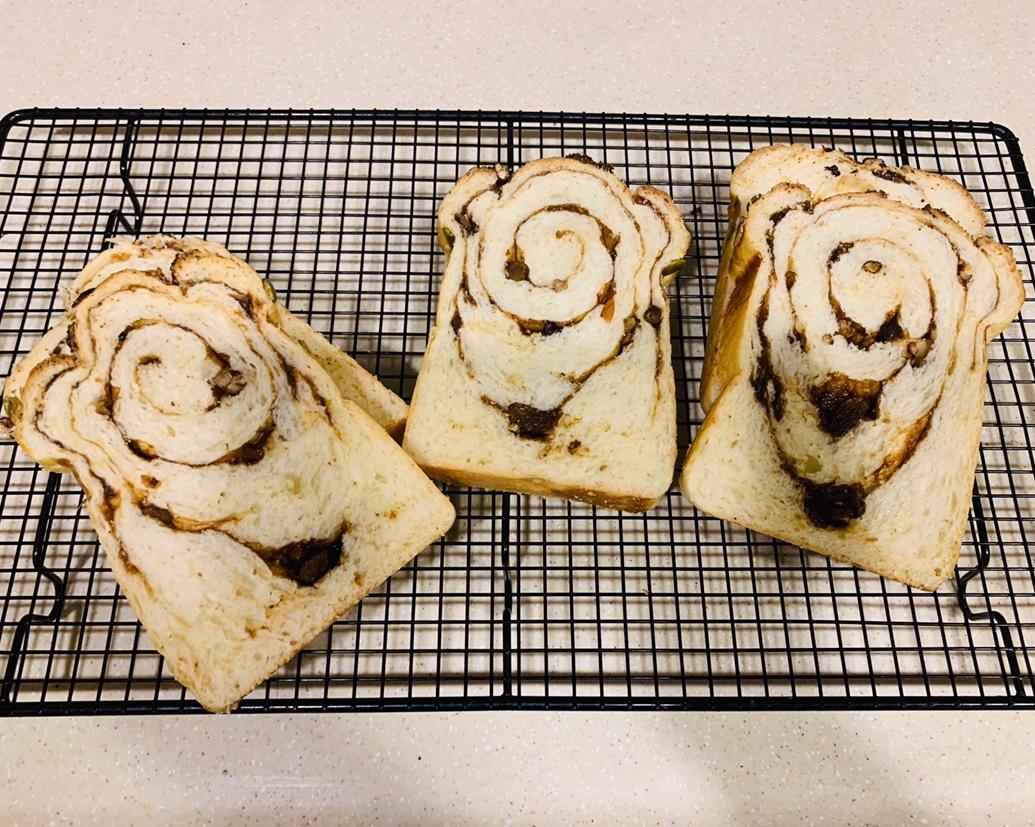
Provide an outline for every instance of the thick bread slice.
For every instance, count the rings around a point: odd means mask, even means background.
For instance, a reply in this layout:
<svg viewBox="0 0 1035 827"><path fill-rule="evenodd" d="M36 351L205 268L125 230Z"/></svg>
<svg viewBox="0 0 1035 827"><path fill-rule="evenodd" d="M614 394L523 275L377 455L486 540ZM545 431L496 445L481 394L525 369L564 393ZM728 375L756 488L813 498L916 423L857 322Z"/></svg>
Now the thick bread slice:
<svg viewBox="0 0 1035 827"><path fill-rule="evenodd" d="M675 459L675 397L669 331L669 308L665 291L691 241L678 209L666 194L647 186L632 192L608 168L574 157L536 160L511 173L502 167L471 169L445 197L438 211L439 239L447 257L434 326L416 384L403 447L433 476L459 483L561 497L631 511L650 509L670 487Z"/></svg>
<svg viewBox="0 0 1035 827"><path fill-rule="evenodd" d="M769 147L753 153L735 171L731 184L731 222L718 279L702 391L707 416L692 445L681 476L681 490L701 510L920 588L934 590L954 569L965 529L981 431L988 341L1005 328L1019 311L1025 292L1010 249L984 236L981 209L960 185L929 173L888 168L876 161L859 164L841 153L801 147Z"/></svg>
<svg viewBox="0 0 1035 827"><path fill-rule="evenodd" d="M350 607L447 530L455 517L451 504L378 424L344 396L329 375L299 342L280 328L273 303L250 267L219 249L189 242L163 265L148 255L149 269L116 269L76 291L67 315L17 366L4 387L4 404L21 448L49 470L73 473L84 488L86 507L117 580L173 674L211 711L227 711Z"/></svg>
<svg viewBox="0 0 1035 827"><path fill-rule="evenodd" d="M358 405L398 441L401 437L407 414L407 404L348 354L338 348L275 299L272 286L265 282L273 304L271 319L307 350L333 379L344 396ZM235 259L237 263L232 270L241 278L262 284L262 278L244 262L234 257L222 245L199 238L156 235L139 240L117 238L113 246L91 260L75 279L66 296L66 303L71 305L79 294L89 291L110 275L129 268L144 270L167 269L176 255L193 250Z"/></svg>
<svg viewBox="0 0 1035 827"><path fill-rule="evenodd" d="M279 301L273 305L272 318L286 334L292 337L321 365L338 387L344 397L356 403L397 441L401 440L405 426L408 410L406 403L349 355L334 345L305 322L294 315Z"/></svg>
<svg viewBox="0 0 1035 827"><path fill-rule="evenodd" d="M985 214L968 192L957 182L944 176L907 167L890 168L876 157L859 162L839 150L822 150L803 145L776 144L757 149L735 168L730 183L729 224L712 305L710 330L701 383L701 403L706 413L737 367L730 365L728 357L735 348L727 347L723 335L729 328L719 322L727 316L727 304L735 294L736 275L752 266L753 252L752 247L729 242L739 231L750 203L780 184L794 184L807 188L816 202L833 195L857 192L881 192L901 203L922 209L929 206L947 213L971 236L984 235ZM718 349L722 356L713 355Z"/></svg>

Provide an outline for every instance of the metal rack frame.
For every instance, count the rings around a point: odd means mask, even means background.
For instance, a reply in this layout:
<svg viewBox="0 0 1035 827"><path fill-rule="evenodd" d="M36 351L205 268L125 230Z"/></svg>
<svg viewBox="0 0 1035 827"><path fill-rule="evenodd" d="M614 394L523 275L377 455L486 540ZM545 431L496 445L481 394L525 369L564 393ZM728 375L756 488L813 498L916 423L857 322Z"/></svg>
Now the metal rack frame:
<svg viewBox="0 0 1035 827"><path fill-rule="evenodd" d="M241 711L440 709L740 709L1015 708L1035 706L1035 569L1028 541L1035 518L1035 371L1029 327L1035 320L1028 302L1019 321L991 345L984 437L968 531L954 585L929 596L697 513L675 490L647 515L631 515L539 498L450 487L459 516L455 528L339 621L241 705ZM755 147L776 141L806 142L943 172L963 181L987 210L991 233L1012 246L1032 292L1035 199L1017 138L999 124L816 118L429 111L39 110L14 112L0 122L0 371L2 377L61 311L60 287L114 234L191 233L225 243L270 278L288 304L408 399L431 320L442 261L434 241L435 203L468 167L579 151L608 162L631 184L652 183L671 191L695 237L691 260L671 291L680 452L702 420L697 388L732 167ZM201 710L169 676L107 569L72 481L43 471L3 441L0 503L0 715L157 713Z"/></svg>

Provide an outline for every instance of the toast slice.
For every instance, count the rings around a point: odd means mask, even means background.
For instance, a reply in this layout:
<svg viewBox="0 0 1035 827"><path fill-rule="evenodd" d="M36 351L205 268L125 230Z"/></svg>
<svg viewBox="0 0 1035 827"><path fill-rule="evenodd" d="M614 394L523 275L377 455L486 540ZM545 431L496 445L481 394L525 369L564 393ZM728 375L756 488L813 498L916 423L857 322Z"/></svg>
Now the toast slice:
<svg viewBox="0 0 1035 827"><path fill-rule="evenodd" d="M307 350L333 379L344 396L358 405L397 440L401 440L408 409L406 403L349 355L329 342L326 338L289 311L285 305L277 300L271 285L238 258L247 270L237 267L243 277L265 284L272 303L272 320ZM184 252L197 251L224 257L232 256L228 250L217 243L198 238L179 238L157 234L140 240L116 239L112 247L92 259L76 278L66 295L66 303L73 303L78 295L90 290L108 276L128 268L146 270L168 268L174 258Z"/></svg>
<svg viewBox="0 0 1035 827"><path fill-rule="evenodd" d="M633 512L650 509L671 485L676 453L675 397L666 288L681 264L691 239L677 207L665 193L648 186L632 191L607 168L580 157L538 159L511 173L503 167L471 169L445 196L438 211L439 240L447 259L434 325L417 380L403 445L419 464L433 477L469 485L561 497Z"/></svg>
<svg viewBox="0 0 1035 827"><path fill-rule="evenodd" d="M164 239L148 251L124 249L125 260L105 254L105 276L76 280L67 314L16 367L3 389L8 424L24 451L49 470L73 473L84 490L86 508L119 584L174 676L210 711L225 711L289 660L318 633L447 530L455 518L451 504L377 423L346 397L317 359L279 324L280 314L253 269L220 248L198 242Z"/></svg>
<svg viewBox="0 0 1035 827"><path fill-rule="evenodd" d="M954 571L965 529L981 432L988 342L1012 321L1024 300L1023 285L1010 249L984 236L984 214L970 195L951 179L907 168L893 169L876 160L859 163L840 152L797 146L772 146L754 152L735 170L731 182L730 225L718 276L702 386L702 402L707 415L692 444L679 481L684 495L703 511L919 588L934 590Z"/></svg>

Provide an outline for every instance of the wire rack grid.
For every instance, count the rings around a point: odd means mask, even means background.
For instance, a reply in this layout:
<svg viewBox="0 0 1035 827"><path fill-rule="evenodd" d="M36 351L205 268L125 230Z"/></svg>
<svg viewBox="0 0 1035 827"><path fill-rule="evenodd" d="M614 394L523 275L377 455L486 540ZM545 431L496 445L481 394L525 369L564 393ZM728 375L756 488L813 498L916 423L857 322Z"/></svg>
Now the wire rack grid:
<svg viewBox="0 0 1035 827"><path fill-rule="evenodd" d="M640 516L531 497L449 487L459 517L454 529L311 643L302 654L242 702L242 711L516 708L746 709L1032 707L1035 694L1035 570L1028 542L1033 523L1035 405L1030 302L1018 322L991 345L985 424L970 523L954 585L930 596L697 513L674 488L658 508ZM753 148L776 141L807 142L954 175L976 195L990 216L990 232L1013 247L1031 293L1035 200L1016 137L998 124L830 119L492 112L29 110L10 114L0 125L0 368L3 377L61 311L61 287L113 234L192 233L223 243L271 279L287 305L409 399L429 329L442 262L434 237L435 203L468 167L579 152L607 162L632 185L652 183L672 193L695 237L691 260L671 290L681 452L703 419L698 396L709 306L725 226L730 172ZM0 443L0 658L0 714L179 712L200 709L171 677L115 583L84 514L74 481L42 471L8 442Z"/></svg>

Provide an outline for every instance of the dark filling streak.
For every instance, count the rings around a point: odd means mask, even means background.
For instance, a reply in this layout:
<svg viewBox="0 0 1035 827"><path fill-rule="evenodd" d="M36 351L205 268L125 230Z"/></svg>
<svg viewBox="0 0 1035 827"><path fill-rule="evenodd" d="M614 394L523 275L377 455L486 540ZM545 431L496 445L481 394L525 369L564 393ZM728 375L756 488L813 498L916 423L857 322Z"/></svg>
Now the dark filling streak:
<svg viewBox="0 0 1035 827"><path fill-rule="evenodd" d="M821 384L812 388L810 392L810 400L818 413L820 428L835 439L842 437L850 431L863 419L871 421L877 418L883 383L875 380L857 380L835 371Z"/></svg>
<svg viewBox="0 0 1035 827"><path fill-rule="evenodd" d="M270 443L275 436L275 423L271 417L252 439L237 448L230 451L211 464L253 465L262 460L269 448Z"/></svg>
<svg viewBox="0 0 1035 827"><path fill-rule="evenodd" d="M762 260L759 254L755 252L741 272L733 274L733 286L725 308L725 319L729 318L739 310L750 294Z"/></svg>
<svg viewBox="0 0 1035 827"><path fill-rule="evenodd" d="M543 410L521 403L511 403L505 410L511 432L523 438L535 440L547 440L556 426L562 414L562 408L558 407L548 410Z"/></svg>
<svg viewBox="0 0 1035 827"><path fill-rule="evenodd" d="M91 287L84 290L77 295L73 301L70 310L75 308L95 291L97 287Z"/></svg>
<svg viewBox="0 0 1035 827"><path fill-rule="evenodd" d="M808 214L813 213L813 206L811 202L807 200L798 203L789 205L778 210L772 213L770 217L770 227L767 233L770 240L774 229L791 211L800 210Z"/></svg>
<svg viewBox="0 0 1035 827"><path fill-rule="evenodd" d="M502 187L509 181L513 173L513 170L508 169L501 175L497 168L497 178L491 188L498 196L501 194Z"/></svg>
<svg viewBox="0 0 1035 827"><path fill-rule="evenodd" d="M828 258L828 267L836 262L854 247L854 242L840 242L830 254Z"/></svg>
<svg viewBox="0 0 1035 827"><path fill-rule="evenodd" d="M631 344L635 337L635 334L639 324L635 317L626 317L624 324L624 332L616 351L610 358L613 359L622 353L626 347Z"/></svg>
<svg viewBox="0 0 1035 827"><path fill-rule="evenodd" d="M790 303L792 322L791 332L788 336L788 340L790 344L795 345L804 352L809 351L809 346L806 334L803 326L798 318L797 309L792 301ZM788 294L793 289L797 279L797 272L793 269L788 269L785 273L784 278Z"/></svg>
<svg viewBox="0 0 1035 827"><path fill-rule="evenodd" d="M931 216L940 218L947 221L955 222L955 219L945 211L930 204L927 204L921 209L926 213ZM951 241L946 238L956 253L958 258L959 251Z"/></svg>
<svg viewBox="0 0 1035 827"><path fill-rule="evenodd" d="M274 574L291 580L300 586L313 586L329 572L340 564L342 557L342 548L345 529L338 536L331 539L314 539L292 543L274 549L256 548L252 549L269 567Z"/></svg>
<svg viewBox="0 0 1035 827"><path fill-rule="evenodd" d="M126 445L130 451L139 458L148 461L156 459L159 456L153 446L141 440L133 439L126 439Z"/></svg>
<svg viewBox="0 0 1035 827"><path fill-rule="evenodd" d="M892 182L904 184L910 184L909 179L897 171L889 168L881 161L875 168L871 169L872 174L876 177Z"/></svg>
<svg viewBox="0 0 1035 827"><path fill-rule="evenodd" d="M458 334L463 324L463 321L460 313L458 309L454 311L454 314L451 320L451 327L455 334Z"/></svg>
<svg viewBox="0 0 1035 827"><path fill-rule="evenodd" d="M65 339L65 343L69 352L74 356L77 354L76 333L76 322L73 318L69 324Z"/></svg>
<svg viewBox="0 0 1035 827"><path fill-rule="evenodd" d="M614 233L602 223L598 221L601 239L602 243L607 250L612 260L615 260L617 253L617 247L620 241L620 236Z"/></svg>
<svg viewBox="0 0 1035 827"><path fill-rule="evenodd" d="M278 351L277 355L293 398L298 399L298 389L299 375L295 368Z"/></svg>
<svg viewBox="0 0 1035 827"><path fill-rule="evenodd" d="M911 458L928 433L934 412L941 400L940 393L930 411L920 419L913 423L908 433L904 446L895 453L886 457L881 466L873 476L869 486L871 490L886 482L895 472Z"/></svg>
<svg viewBox="0 0 1035 827"><path fill-rule="evenodd" d="M768 315L768 294L760 306L756 320L756 324L760 346L760 353L751 376L751 382L756 399L773 417L777 421L781 420L785 409L784 390L782 381L772 367L770 343L764 332L764 325Z"/></svg>
<svg viewBox="0 0 1035 827"><path fill-rule="evenodd" d="M874 340L879 343L886 343L900 340L904 335L904 331L901 325L900 312L900 308L896 308L886 319L877 332Z"/></svg>
<svg viewBox="0 0 1035 827"><path fill-rule="evenodd" d="M157 522L170 529L178 531L187 530L180 525L172 511L163 507L155 505L144 499L136 505L143 515Z"/></svg>
<svg viewBox="0 0 1035 827"><path fill-rule="evenodd" d="M279 547L271 548L234 538L238 542L248 548L263 560L274 574L291 580L301 586L312 586L331 570L340 564L342 553L342 541L347 529L347 525L333 539L314 539L295 542ZM213 530L212 526L192 527L191 521L179 519L174 513L167 509L144 500L137 504L141 513L171 530L191 532L199 530Z"/></svg>
<svg viewBox="0 0 1035 827"><path fill-rule="evenodd" d="M839 167L836 165L830 165L823 168L834 177L839 177L841 174Z"/></svg>
<svg viewBox="0 0 1035 827"><path fill-rule="evenodd" d="M549 438L563 413L563 406L567 399L558 406L549 410L545 410L521 403L514 403L504 406L486 396L482 396L481 401L488 406L498 411L507 417L509 430L517 436L531 440L544 441Z"/></svg>
<svg viewBox="0 0 1035 827"><path fill-rule="evenodd" d="M110 525L114 525L114 515L120 504L121 496L119 492L102 480L101 482L103 494L99 505L99 509L106 522Z"/></svg>
<svg viewBox="0 0 1035 827"><path fill-rule="evenodd" d="M969 265L960 258L957 259L957 279L962 286L967 287L973 276L973 273Z"/></svg>
<svg viewBox="0 0 1035 827"><path fill-rule="evenodd" d="M831 295L829 299L834 315L838 322L838 334L857 349L868 350L876 343L883 343L901 340L905 334L901 326L900 308L897 307L887 315L879 328L875 331L871 331L861 324L851 318L846 314L838 301Z"/></svg>
<svg viewBox="0 0 1035 827"><path fill-rule="evenodd" d="M644 313L644 320L656 328L660 326L663 316L663 312L661 308L655 305L651 305Z"/></svg>
<svg viewBox="0 0 1035 827"><path fill-rule="evenodd" d="M614 171L613 165L601 161L597 161L588 155L580 153L572 153L565 156L566 158L591 165L610 173Z"/></svg>
<svg viewBox="0 0 1035 827"><path fill-rule="evenodd" d="M609 322L613 319L614 311L614 300L616 289L615 282L613 278L598 292L596 305L601 307L601 316L604 321Z"/></svg>
<svg viewBox="0 0 1035 827"><path fill-rule="evenodd" d="M579 387L596 371L614 362L634 340L640 323L636 316L629 316L624 321L624 330L623 335L615 349L604 359L595 366L581 374L569 378Z"/></svg>
<svg viewBox="0 0 1035 827"><path fill-rule="evenodd" d="M473 220L465 207L454 215L455 220L466 235L474 235L478 230L478 226Z"/></svg>
<svg viewBox="0 0 1035 827"><path fill-rule="evenodd" d="M865 513L866 506L865 502L866 492L860 484L815 483L798 478L804 492L803 505L806 516L816 527L841 529L845 528Z"/></svg>
<svg viewBox="0 0 1035 827"><path fill-rule="evenodd" d="M120 391L118 387L113 387L109 380L104 387L104 391L102 395L95 404L95 409L99 414L108 418L112 418L114 406L120 395Z"/></svg>
<svg viewBox="0 0 1035 827"><path fill-rule="evenodd" d="M246 295L242 296L238 296L237 301L244 311L250 318L254 319L254 303L252 297Z"/></svg>

